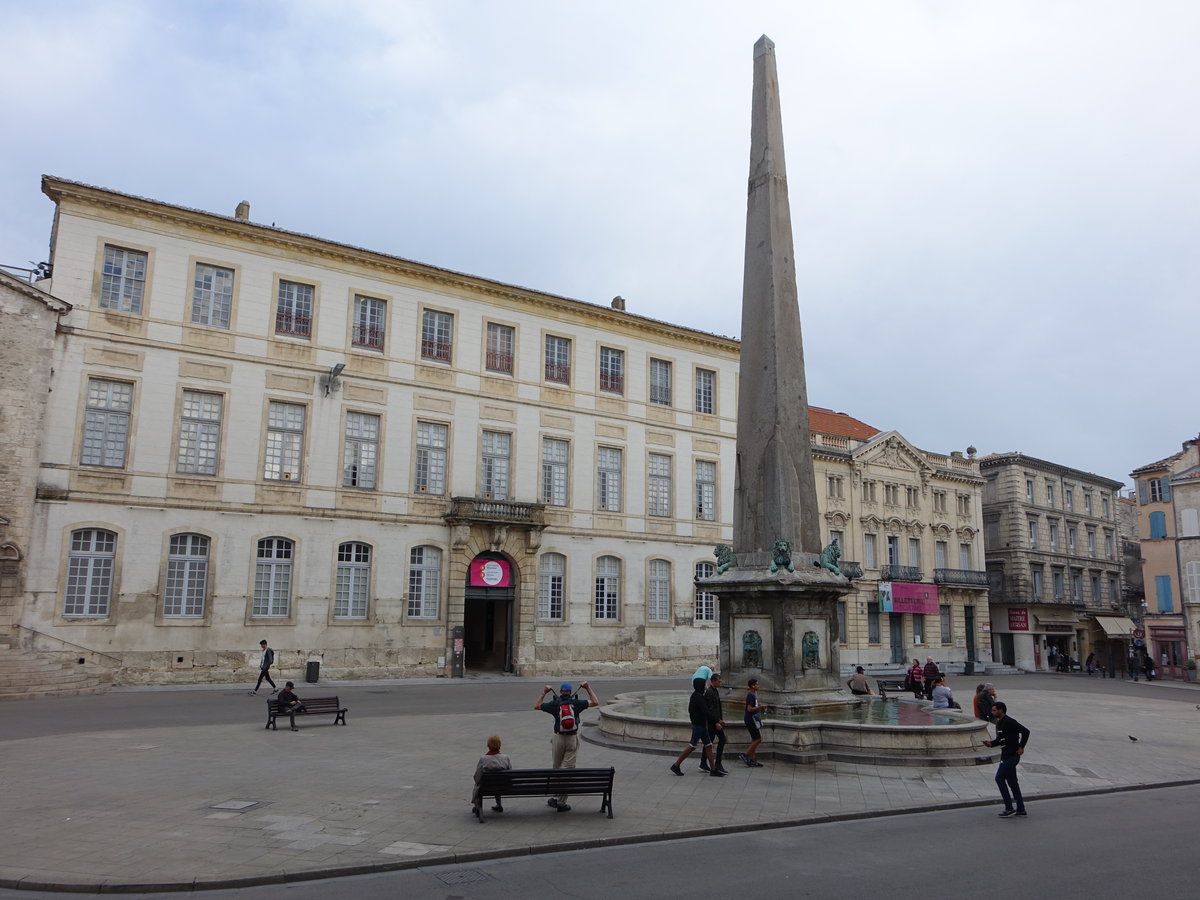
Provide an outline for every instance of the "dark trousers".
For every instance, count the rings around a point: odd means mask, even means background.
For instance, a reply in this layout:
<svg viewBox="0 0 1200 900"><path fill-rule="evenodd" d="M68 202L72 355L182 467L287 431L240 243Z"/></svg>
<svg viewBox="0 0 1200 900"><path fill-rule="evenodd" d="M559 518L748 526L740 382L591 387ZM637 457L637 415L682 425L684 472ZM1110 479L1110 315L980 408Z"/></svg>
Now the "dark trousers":
<svg viewBox="0 0 1200 900"><path fill-rule="evenodd" d="M727 739L724 728L717 729L714 724L710 730L715 742L714 753L714 762L717 768L721 768L724 750L726 745Z"/></svg>
<svg viewBox="0 0 1200 900"><path fill-rule="evenodd" d="M1017 777L1017 768L1019 756L1014 756L1001 759L996 774L995 779L998 786L1006 809L1013 809L1014 800L1016 811L1024 811L1024 804Z"/></svg>
<svg viewBox="0 0 1200 900"><path fill-rule="evenodd" d="M269 674L269 670L264 668L260 670L260 674L254 690L257 691L261 685L264 679L270 684L273 690L276 689L276 685Z"/></svg>

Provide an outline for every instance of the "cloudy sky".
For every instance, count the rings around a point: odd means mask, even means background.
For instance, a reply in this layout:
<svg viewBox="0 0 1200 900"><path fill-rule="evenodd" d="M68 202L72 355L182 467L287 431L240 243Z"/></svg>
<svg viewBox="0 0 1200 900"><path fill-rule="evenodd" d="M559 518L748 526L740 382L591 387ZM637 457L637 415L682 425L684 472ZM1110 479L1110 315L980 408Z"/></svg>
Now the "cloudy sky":
<svg viewBox="0 0 1200 900"><path fill-rule="evenodd" d="M1192 0L961 0L792 0L780 3L391 0L112 0L89 2L1 0L0 92L7 136L0 154L0 265L45 260L53 207L38 189L42 172L225 215L248 199L253 220L598 304L622 294L630 311L733 337L739 329L753 43L765 32L777 46L810 400L903 434L925 450L1019 451L1122 480L1132 468L1169 455L1200 431L1196 409L1200 216L1200 5Z"/></svg>

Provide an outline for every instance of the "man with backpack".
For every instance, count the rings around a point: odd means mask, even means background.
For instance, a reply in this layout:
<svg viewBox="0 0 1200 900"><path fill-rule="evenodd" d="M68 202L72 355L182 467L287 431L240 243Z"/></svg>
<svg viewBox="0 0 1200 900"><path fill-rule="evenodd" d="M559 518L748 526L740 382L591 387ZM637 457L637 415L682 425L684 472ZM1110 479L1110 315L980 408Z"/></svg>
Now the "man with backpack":
<svg viewBox="0 0 1200 900"><path fill-rule="evenodd" d="M587 699L577 698L570 683L563 682L556 697L551 686L545 686L534 708L554 716L554 735L552 739L552 768L575 768L579 739L580 716L585 709L598 706L600 701L586 680L579 685L588 694ZM567 802L568 795L562 794L557 797L548 799L547 804L561 813L572 809ZM547 695L551 695L550 699L546 700Z"/></svg>

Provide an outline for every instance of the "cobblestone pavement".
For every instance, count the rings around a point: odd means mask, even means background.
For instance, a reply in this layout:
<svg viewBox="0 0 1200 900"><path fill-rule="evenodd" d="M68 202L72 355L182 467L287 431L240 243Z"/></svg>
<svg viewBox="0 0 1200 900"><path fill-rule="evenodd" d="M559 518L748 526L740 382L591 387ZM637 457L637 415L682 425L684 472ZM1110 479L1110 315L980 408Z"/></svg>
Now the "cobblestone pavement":
<svg viewBox="0 0 1200 900"><path fill-rule="evenodd" d="M4 741L0 804L0 887L102 889L139 885L148 890L257 883L557 850L941 807L999 803L991 767L912 768L834 763L796 766L780 763L749 770L731 759L729 778L702 777L692 757L683 779L669 773L669 757L582 743L579 765L616 767L613 820L599 813L599 797L579 797L570 813L557 813L535 799L513 799L481 825L469 813L470 776L488 733L500 733L516 767L536 767L550 764L550 719L537 711L373 717L351 708L347 728L306 720L301 732L271 731L244 722L93 731ZM996 681L1011 714L1034 732L1019 773L1034 816L1038 797L1200 781L1200 689L1190 684L1121 685L1120 690L1092 681L1015 676ZM954 678L956 692L968 701L975 678ZM180 693L163 691L163 703L179 703Z"/></svg>

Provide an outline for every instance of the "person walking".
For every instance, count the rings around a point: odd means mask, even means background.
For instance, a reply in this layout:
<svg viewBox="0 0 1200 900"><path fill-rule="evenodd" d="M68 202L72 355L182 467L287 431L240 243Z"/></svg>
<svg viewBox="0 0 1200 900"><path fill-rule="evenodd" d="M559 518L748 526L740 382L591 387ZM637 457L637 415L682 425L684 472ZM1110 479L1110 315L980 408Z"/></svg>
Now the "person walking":
<svg viewBox="0 0 1200 900"><path fill-rule="evenodd" d="M764 704L759 704L757 694L759 687L759 682L758 678L752 678L748 683L748 690L745 701L744 723L752 740L745 753L739 755L739 759L748 767L763 767L756 759L756 751L762 739L761 730L762 719L760 714L768 707Z"/></svg>
<svg viewBox="0 0 1200 900"><path fill-rule="evenodd" d="M927 699L934 700L933 693L937 677L941 674L939 667L934 661L932 656L927 656L927 660L923 669L924 685Z"/></svg>
<svg viewBox="0 0 1200 900"><path fill-rule="evenodd" d="M277 693L277 686L269 674L269 670L274 661L274 651L269 647L266 639L260 641L260 646L262 653L260 661L260 671L258 679L254 689L247 693L251 696L255 696L264 679L271 685L272 690L271 694Z"/></svg>
<svg viewBox="0 0 1200 900"><path fill-rule="evenodd" d="M716 744L711 767L707 759L703 759L700 766L701 770L710 770L710 774L723 776L728 774L723 765L723 754L728 739L725 733L722 706L719 692L722 682L721 673L713 672L709 679L709 686L703 695L710 737Z"/></svg>
<svg viewBox="0 0 1200 900"><path fill-rule="evenodd" d="M924 679L924 671L919 660L914 657L913 664L908 673L908 689L912 690L916 699L920 699L925 696Z"/></svg>
<svg viewBox="0 0 1200 900"><path fill-rule="evenodd" d="M677 776L683 776L682 764L698 746L702 744L702 754L707 758L711 775L718 774L712 763L712 740L708 725L708 715L706 709L704 679L696 678L693 684L693 692L689 697L688 713L692 728L690 741L669 769Z"/></svg>
<svg viewBox="0 0 1200 900"><path fill-rule="evenodd" d="M481 783L483 772L488 771L508 770L512 768L512 763L508 755L501 753L501 739L496 734L488 737L486 742L487 750L485 754L480 757L474 775L474 782L475 786L472 795L472 814L479 818L482 799ZM503 812L501 797L495 797L495 803L491 809L496 812Z"/></svg>
<svg viewBox="0 0 1200 900"><path fill-rule="evenodd" d="M1001 757L995 777L1005 808L999 817L1004 818L1027 815L1017 776L1017 767L1032 732L1007 714L1007 705L1002 701L996 701L993 705L996 729L996 739L983 741L986 747L1001 747Z"/></svg>
<svg viewBox="0 0 1200 900"><path fill-rule="evenodd" d="M552 767L556 769L563 768L575 768L579 742L578 731L582 712L586 709L598 706L599 700L587 681L580 683L580 688L586 691L587 699L578 698L574 694L570 683L562 683L556 698L552 686L545 686L534 708L554 716L554 734L552 738ZM561 794L548 799L547 805L564 813L572 808L567 803L568 795ZM547 702L546 695L551 695L551 699Z"/></svg>

